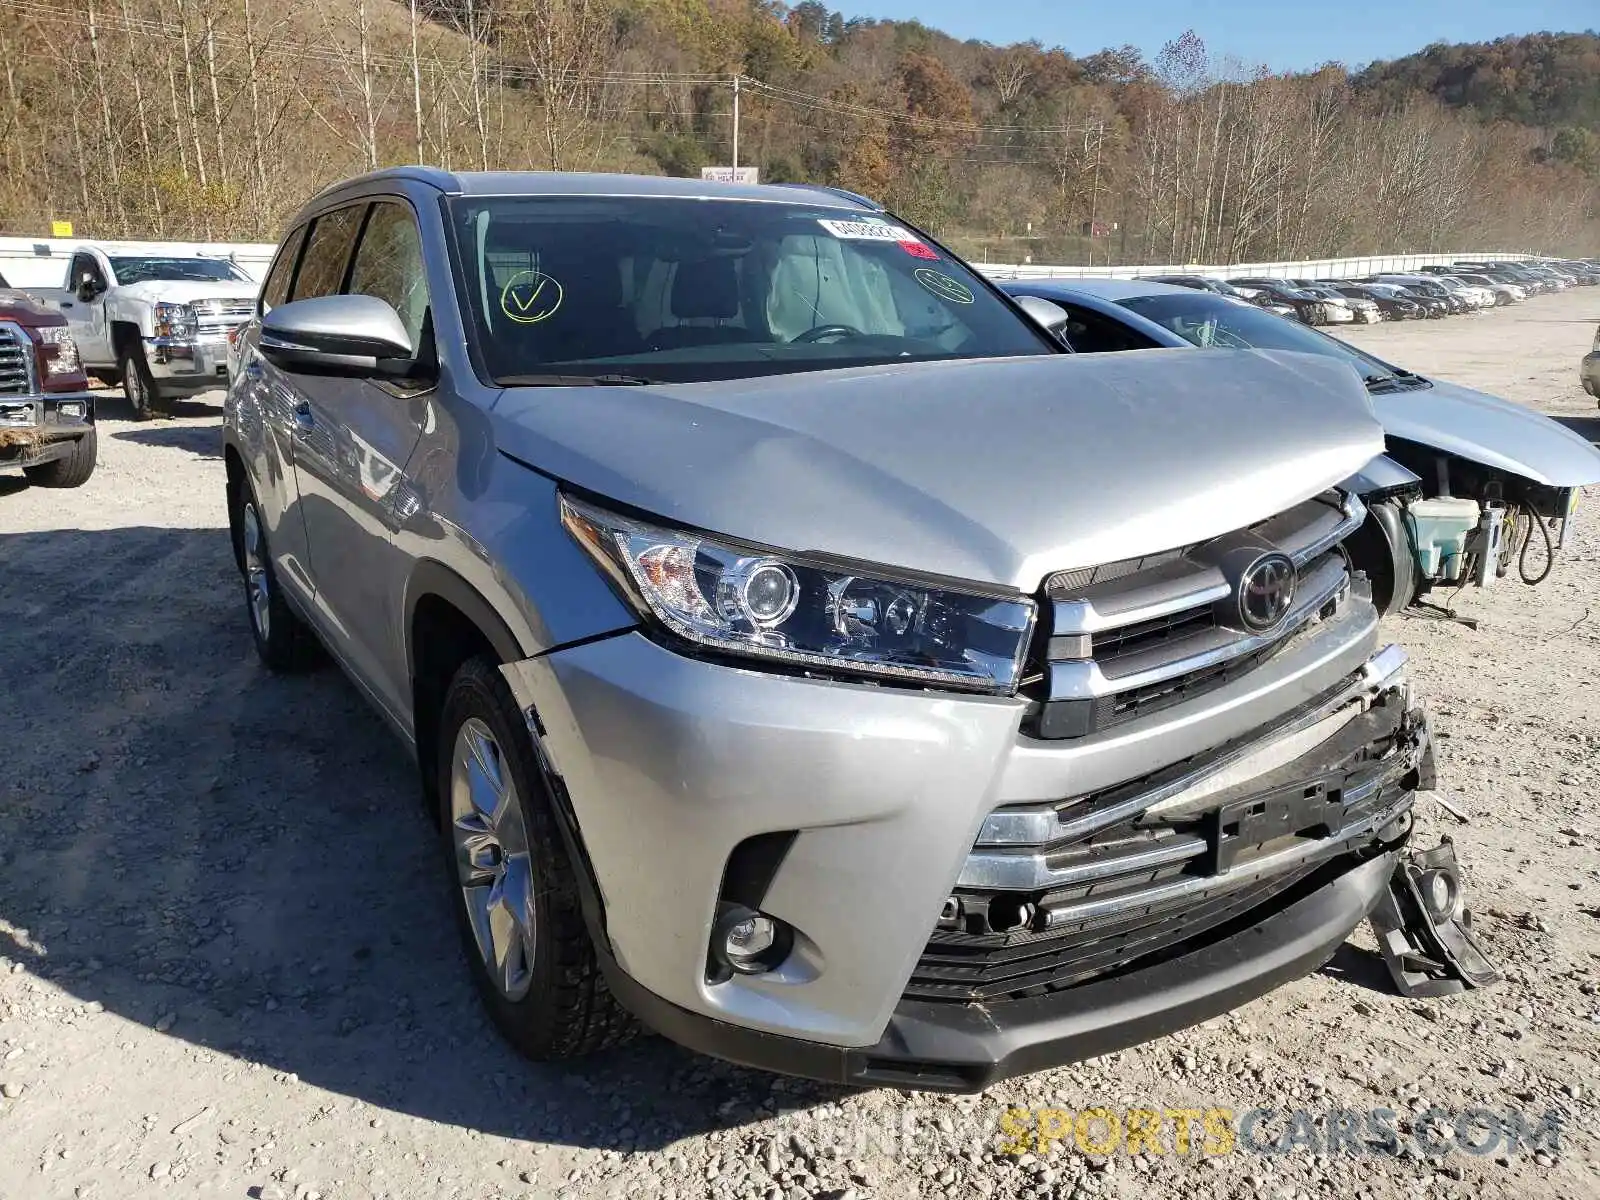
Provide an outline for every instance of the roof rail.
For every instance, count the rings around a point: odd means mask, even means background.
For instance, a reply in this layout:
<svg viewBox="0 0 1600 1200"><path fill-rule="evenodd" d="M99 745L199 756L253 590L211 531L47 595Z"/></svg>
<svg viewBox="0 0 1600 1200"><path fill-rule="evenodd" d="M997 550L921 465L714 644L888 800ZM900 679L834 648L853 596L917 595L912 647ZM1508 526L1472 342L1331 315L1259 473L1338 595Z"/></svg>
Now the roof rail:
<svg viewBox="0 0 1600 1200"><path fill-rule="evenodd" d="M338 181L320 190L312 199L320 199L351 187L381 180L408 180L427 184L445 192L459 192L459 184L454 174L441 168L423 165L411 164L383 168Z"/></svg>
<svg viewBox="0 0 1600 1200"><path fill-rule="evenodd" d="M769 183L769 186L799 188L832 194L855 202L875 211L886 211L882 204L862 195L842 188L826 185L798 182Z"/></svg>

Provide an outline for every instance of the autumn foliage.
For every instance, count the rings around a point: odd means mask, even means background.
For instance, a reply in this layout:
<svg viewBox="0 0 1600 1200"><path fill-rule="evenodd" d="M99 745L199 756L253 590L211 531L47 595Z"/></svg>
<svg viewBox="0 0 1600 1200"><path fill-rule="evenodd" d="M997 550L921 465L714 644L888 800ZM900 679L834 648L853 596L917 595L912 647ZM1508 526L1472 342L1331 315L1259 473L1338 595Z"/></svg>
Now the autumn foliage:
<svg viewBox="0 0 1600 1200"><path fill-rule="evenodd" d="M1127 46L1079 57L1035 43L1001 46L957 41L915 22L848 20L813 0L791 7L758 0L165 0L11 0L0 40L0 233L37 234L64 217L86 235L269 239L318 186L377 165L421 161L459 169L552 168L691 173L733 157L733 78L740 77L739 160L773 181L820 181L873 195L973 256L1002 261L1115 262L1253 261L1388 252L1481 249L1600 252L1600 35L1537 35L1472 46L1435 45L1399 61L1284 75L1217 58L1193 32L1176 37L1150 62Z"/></svg>

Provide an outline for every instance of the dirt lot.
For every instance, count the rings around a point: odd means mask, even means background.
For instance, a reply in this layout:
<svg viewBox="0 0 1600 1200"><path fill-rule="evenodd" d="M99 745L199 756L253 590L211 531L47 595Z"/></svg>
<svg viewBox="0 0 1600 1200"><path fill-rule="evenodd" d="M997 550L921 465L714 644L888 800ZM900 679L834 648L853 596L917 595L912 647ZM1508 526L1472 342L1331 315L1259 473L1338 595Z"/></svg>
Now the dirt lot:
<svg viewBox="0 0 1600 1200"><path fill-rule="evenodd" d="M1460 602L1482 628L1399 618L1387 631L1411 650L1437 719L1444 778L1474 817L1465 828L1424 811L1420 838L1456 837L1486 945L1507 973L1499 987L1446 1001L1409 1002L1392 995L1364 931L1323 971L1197 1030L1103 1060L1007 1083L972 1099L831 1090L720 1066L653 1039L568 1069L527 1065L512 1055L481 1017L460 962L436 855L402 754L334 670L287 681L256 667L226 543L217 404L199 402L171 421L134 426L108 404L97 475L79 492L50 492L0 480L0 1197L465 1197L654 1195L799 1198L949 1196L1573 1197L1600 1194L1600 820L1593 808L1600 740L1600 520L1591 515L1554 577L1537 591L1509 582ZM1396 361L1577 418L1594 438L1596 409L1574 380L1600 314L1600 290L1586 289L1475 317L1359 329L1353 339ZM1284 1110L1397 1110L1401 1157L1311 1152L1206 1154L1198 1134L1181 1155L1171 1125L1139 1154L1007 1154L997 1124L1007 1108L1276 1110L1253 1140L1270 1141L1288 1128ZM1411 1130L1428 1107L1564 1115L1560 1151L1421 1154Z"/></svg>

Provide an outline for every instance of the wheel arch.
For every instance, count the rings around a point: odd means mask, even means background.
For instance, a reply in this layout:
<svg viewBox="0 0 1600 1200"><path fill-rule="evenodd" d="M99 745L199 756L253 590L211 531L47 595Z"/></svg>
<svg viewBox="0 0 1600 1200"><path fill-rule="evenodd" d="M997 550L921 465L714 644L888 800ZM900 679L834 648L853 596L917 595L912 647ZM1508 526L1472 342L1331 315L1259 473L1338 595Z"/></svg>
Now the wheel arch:
<svg viewBox="0 0 1600 1200"><path fill-rule="evenodd" d="M243 547L238 515L239 509L239 500L245 485L246 472L242 456L236 446L229 440L224 440L225 485L230 536L236 565L242 574L244 567Z"/></svg>
<svg viewBox="0 0 1600 1200"><path fill-rule="evenodd" d="M114 361L120 364L123 350L142 346L143 333L138 322L115 316L108 323Z"/></svg>
<svg viewBox="0 0 1600 1200"><path fill-rule="evenodd" d="M406 590L404 614L405 649L412 704L412 731L424 798L429 814L437 816L438 735L445 694L452 678L464 661L485 654L501 665L524 657L524 650L512 630L487 598L456 572L430 558L416 563Z"/></svg>

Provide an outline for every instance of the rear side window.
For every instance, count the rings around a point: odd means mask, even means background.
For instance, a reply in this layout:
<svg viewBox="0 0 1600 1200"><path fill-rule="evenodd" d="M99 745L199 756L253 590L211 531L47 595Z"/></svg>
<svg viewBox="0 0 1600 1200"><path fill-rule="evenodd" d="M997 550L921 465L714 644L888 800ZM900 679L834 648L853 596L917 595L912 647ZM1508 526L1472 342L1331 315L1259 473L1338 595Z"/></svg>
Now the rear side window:
<svg viewBox="0 0 1600 1200"><path fill-rule="evenodd" d="M410 337L413 350L419 349L429 300L419 229L410 208L399 203L381 202L374 205L361 237L352 268L347 293L373 296L386 301L398 312Z"/></svg>
<svg viewBox="0 0 1600 1200"><path fill-rule="evenodd" d="M306 226L301 226L293 230L283 244L263 285L260 300L260 312L264 314L287 300L295 266L305 239Z"/></svg>
<svg viewBox="0 0 1600 1200"><path fill-rule="evenodd" d="M331 212L317 218L312 227L292 293L292 299L298 300L337 294L341 290L350 253L366 205L356 205Z"/></svg>

